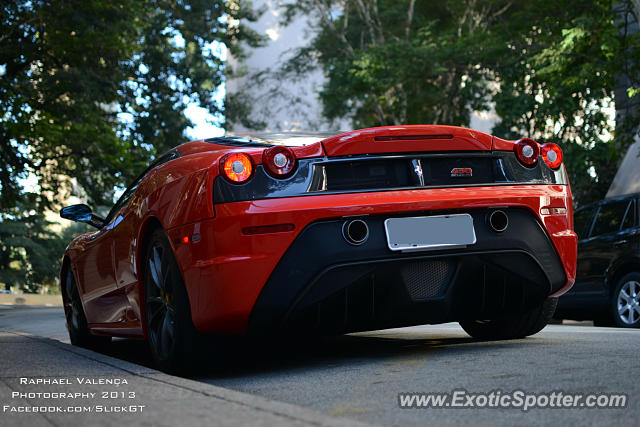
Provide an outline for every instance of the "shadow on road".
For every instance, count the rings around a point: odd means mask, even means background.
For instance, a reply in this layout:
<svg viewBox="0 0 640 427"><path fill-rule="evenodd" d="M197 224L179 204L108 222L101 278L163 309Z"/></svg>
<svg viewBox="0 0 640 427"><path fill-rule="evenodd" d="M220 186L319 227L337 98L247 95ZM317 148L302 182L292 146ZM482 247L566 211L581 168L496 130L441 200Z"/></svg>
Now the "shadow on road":
<svg viewBox="0 0 640 427"><path fill-rule="evenodd" d="M257 340L237 339L214 340L208 342L195 363L185 376L195 378L237 378L265 374L352 364L356 365L374 360L393 359L413 359L427 356L433 352L447 352L454 356L480 352L485 355L493 349L527 347L536 344L536 338L507 341L480 341L470 337L450 336L439 334L413 334L409 336L400 335L378 336L347 335L332 337L281 337ZM117 339L102 353L127 361L149 367L154 367L150 352L146 342L133 340Z"/></svg>
<svg viewBox="0 0 640 427"><path fill-rule="evenodd" d="M388 359L401 360L420 359L436 352L443 355L475 358L500 349L525 349L550 339L536 336L522 340L508 341L482 342L469 337L458 328L445 325L437 325L415 328L406 328L330 337L315 337L308 335L291 336L257 340L228 339L212 341L199 355L200 362L195 365L191 377L202 377L228 379L248 377L260 374L274 374L305 370L320 369L333 366L349 369L368 362L383 362ZM34 307L12 306L0 311L0 327L9 330L14 329L65 341L64 315L61 307ZM143 341L124 339L116 339L100 353L148 367L155 367L147 344Z"/></svg>

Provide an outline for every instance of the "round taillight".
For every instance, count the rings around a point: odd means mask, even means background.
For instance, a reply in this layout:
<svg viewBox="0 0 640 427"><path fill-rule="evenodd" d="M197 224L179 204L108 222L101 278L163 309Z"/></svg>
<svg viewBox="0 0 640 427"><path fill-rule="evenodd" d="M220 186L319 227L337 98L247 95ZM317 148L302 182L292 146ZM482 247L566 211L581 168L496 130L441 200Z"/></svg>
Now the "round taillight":
<svg viewBox="0 0 640 427"><path fill-rule="evenodd" d="M542 145L540 150L542 158L549 168L554 169L558 169L562 163L563 159L563 155L562 151L558 145L551 143L547 143Z"/></svg>
<svg viewBox="0 0 640 427"><path fill-rule="evenodd" d="M220 163L221 174L227 179L233 183L243 183L247 181L251 178L254 169L252 161L250 157L243 153L232 153L225 156Z"/></svg>
<svg viewBox="0 0 640 427"><path fill-rule="evenodd" d="M283 146L273 146L263 152L263 157L262 162L265 169L269 174L277 178L285 178L291 175L295 169L296 165L296 159L292 150Z"/></svg>
<svg viewBox="0 0 640 427"><path fill-rule="evenodd" d="M528 167L532 167L537 163L540 151L538 144L534 141L528 138L524 138L515 142L514 147L514 151L519 161L524 165Z"/></svg>

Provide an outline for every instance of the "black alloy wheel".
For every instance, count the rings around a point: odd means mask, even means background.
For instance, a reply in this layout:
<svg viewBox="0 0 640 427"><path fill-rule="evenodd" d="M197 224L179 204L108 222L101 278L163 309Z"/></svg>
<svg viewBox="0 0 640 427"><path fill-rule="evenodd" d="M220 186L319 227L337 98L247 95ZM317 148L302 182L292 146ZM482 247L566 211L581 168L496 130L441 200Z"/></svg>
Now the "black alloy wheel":
<svg viewBox="0 0 640 427"><path fill-rule="evenodd" d="M194 326L192 321L189 301L178 264L168 240L164 232L159 229L152 233L146 249L144 282L145 286L145 314L147 331L150 349L154 360L161 370L172 373L183 372L190 368L189 364L197 354L200 337Z"/></svg>

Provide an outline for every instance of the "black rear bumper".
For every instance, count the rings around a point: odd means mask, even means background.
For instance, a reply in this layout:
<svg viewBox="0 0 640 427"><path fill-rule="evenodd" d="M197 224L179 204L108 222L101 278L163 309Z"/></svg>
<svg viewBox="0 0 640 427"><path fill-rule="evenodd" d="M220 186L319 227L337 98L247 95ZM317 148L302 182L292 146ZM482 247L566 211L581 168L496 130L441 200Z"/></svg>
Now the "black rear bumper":
<svg viewBox="0 0 640 427"><path fill-rule="evenodd" d="M564 285L566 278L559 256L545 231L533 214L524 209L504 209L509 217L509 226L502 234L491 231L485 221L490 209L464 211L472 215L477 239L476 244L453 250L399 253L388 250L383 221L390 216L375 216L361 217L369 224L370 236L364 244L355 246L346 242L341 233L345 219L319 221L311 224L303 230L282 258L264 287L252 311L249 323L249 332L255 334L283 331L298 331L325 333L340 333L469 319L490 318L503 314L521 311L539 303ZM430 215L456 212L408 212L400 216Z"/></svg>

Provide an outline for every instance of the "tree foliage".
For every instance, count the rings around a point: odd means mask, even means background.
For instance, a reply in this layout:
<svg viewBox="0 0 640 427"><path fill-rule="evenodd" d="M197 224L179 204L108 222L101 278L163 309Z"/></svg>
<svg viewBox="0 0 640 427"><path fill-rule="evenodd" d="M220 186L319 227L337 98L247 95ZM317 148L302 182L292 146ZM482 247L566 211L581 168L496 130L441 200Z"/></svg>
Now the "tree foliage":
<svg viewBox="0 0 640 427"><path fill-rule="evenodd" d="M258 37L243 27L228 33L226 22L229 12L223 0L147 0L115 0L108 2L93 0L11 0L3 3L0 27L0 145L2 149L0 162L1 208L13 206L21 191L20 179L34 173L42 191L56 194L56 188L69 177L75 178L92 202L109 202L115 185L122 185L129 181L152 156L184 141L185 131L192 123L184 114L187 103L196 102L213 114L220 114L222 107L212 97L223 80L223 64L216 52L216 43L225 42L232 47L243 39L252 44ZM236 7L233 12L240 17L251 17L243 7Z"/></svg>
<svg viewBox="0 0 640 427"><path fill-rule="evenodd" d="M43 242L54 238L45 232L42 214L48 209L56 209L71 193L72 183L82 198L94 205L111 205L115 188L125 186L153 156L185 141L185 130L193 124L183 113L189 103L197 103L222 121L223 106L213 97L223 81L224 67L217 50L224 43L234 52L241 41L254 45L261 39L243 25L227 26L229 19L256 19L243 1L203 0L6 0L0 7L0 226L29 236L34 242L42 236ZM16 256L25 256L33 274L39 270L36 246L20 246L17 236L3 241L3 253L12 255L1 259L0 270L8 271ZM27 178L32 188L24 189Z"/></svg>
<svg viewBox="0 0 640 427"><path fill-rule="evenodd" d="M511 20L502 24L501 33L508 33L520 29L521 36L513 39L500 56L512 59L506 63L488 64L500 70L497 76L501 87L494 97L496 111L501 120L493 131L508 138L515 138L525 135L540 141L560 143L565 155L565 163L569 173L575 198L579 203L587 203L603 199L616 173L618 160L625 152L640 124L638 114L613 117L615 110L628 103L626 90L616 92L616 87L626 83L630 88L635 83L623 76L640 77L638 49L640 45L640 34L628 35L630 10L609 0L551 1L529 2L521 9L514 12Z"/></svg>
<svg viewBox="0 0 640 427"><path fill-rule="evenodd" d="M616 163L638 128L640 120L639 114L628 114L624 126L616 125L611 119L616 86L626 85L625 97L638 87L639 35L627 32L634 17L632 1L592 0L533 0L526 2L503 0L438 0L429 2L376 0L301 0L285 5L287 19L303 14L312 16L318 35L280 70L284 75L299 76L320 66L328 79L319 94L327 119L350 117L355 127L395 124L427 123L469 126L472 112L494 109L500 119L492 133L505 138L531 137L541 142L556 142L563 148L577 203L586 203L603 198L614 175Z"/></svg>
<svg viewBox="0 0 640 427"><path fill-rule="evenodd" d="M42 284L52 284L59 271L59 263L60 255L69 241L69 237L75 232L86 229L83 224L70 227L63 233L57 233L51 230L52 223L42 213L31 207L37 198L37 194L28 194L9 212L14 216L11 221L4 220L0 222L0 281L7 289L11 286L22 289L28 292L35 292Z"/></svg>

